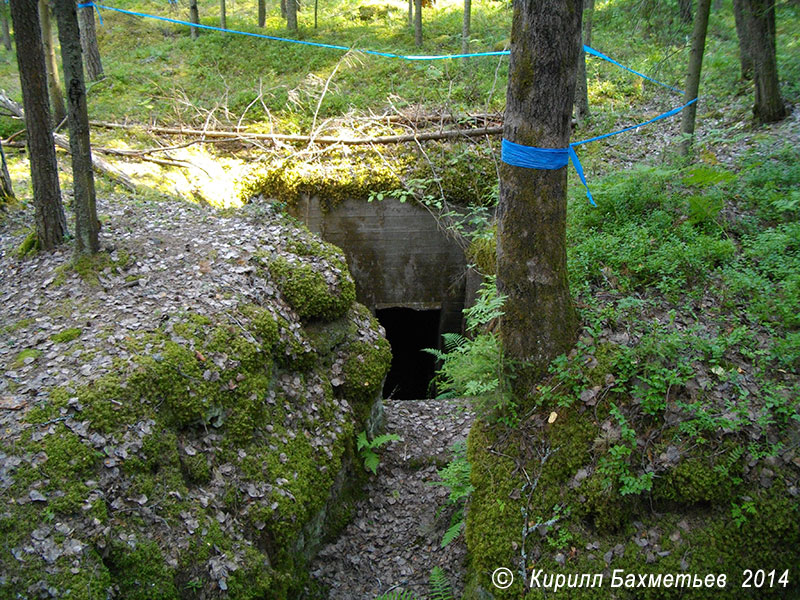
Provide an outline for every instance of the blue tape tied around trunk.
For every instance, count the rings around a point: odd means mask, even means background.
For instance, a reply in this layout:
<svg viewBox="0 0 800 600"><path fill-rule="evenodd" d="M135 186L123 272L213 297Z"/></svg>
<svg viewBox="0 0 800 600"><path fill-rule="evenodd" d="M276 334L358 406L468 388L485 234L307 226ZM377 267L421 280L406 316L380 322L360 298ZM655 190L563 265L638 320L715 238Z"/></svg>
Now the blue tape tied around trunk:
<svg viewBox="0 0 800 600"><path fill-rule="evenodd" d="M541 148L522 145L503 139L501 146L501 160L509 165L531 169L554 170L566 167L571 160L586 190L587 196L592 205L597 206L588 187L583 169L579 159L572 145L562 149Z"/></svg>

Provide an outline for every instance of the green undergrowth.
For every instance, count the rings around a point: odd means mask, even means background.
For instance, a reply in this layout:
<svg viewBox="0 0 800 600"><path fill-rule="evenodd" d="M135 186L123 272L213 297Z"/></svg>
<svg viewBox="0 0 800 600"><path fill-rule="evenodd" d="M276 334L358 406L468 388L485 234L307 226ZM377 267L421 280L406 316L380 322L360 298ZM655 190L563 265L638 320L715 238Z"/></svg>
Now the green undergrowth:
<svg viewBox="0 0 800 600"><path fill-rule="evenodd" d="M515 425L485 416L471 430L468 448L473 491L467 516L467 540L472 559L466 598L480 597L480 589L491 590L496 598L523 597L522 573L609 573L614 568L637 574L726 573L729 581L726 591L692 589L691 598L741 597L743 572L757 555L780 574L797 565L800 530L797 498L800 467L796 441L800 425L800 304L800 240L798 196L800 155L795 147L757 145L730 170L715 164L639 168L598 181L592 188L599 208L592 208L576 193L568 212L568 260L571 284L584 326L575 349L552 362L548 375L525 399L517 398ZM659 588L616 589L619 598L678 598L687 590ZM492 588L489 577L499 565L511 568L518 582L502 593ZM788 584L759 590L759 597L790 597L798 591L796 576ZM570 589L570 598L608 598L610 574L601 588ZM537 588L524 597L547 598L546 591Z"/></svg>
<svg viewBox="0 0 800 600"><path fill-rule="evenodd" d="M348 294L337 298L337 309L302 312L303 321L291 321L265 306L241 303L230 315L165 314L158 329L130 334L121 344L127 360L114 359L114 371L89 383L53 389L25 414L26 428L14 443L4 449L10 462L6 497L20 499L0 513L0 529L5 541L0 557L4 575L0 582L0 596L23 591L87 600L105 598L111 585L122 598L183 598L202 588L209 596L242 599L293 598L313 587L303 569L316 544L347 522L360 481L355 433L364 429L391 359L387 341L377 335L377 321ZM310 240L294 242L295 256L324 258L334 250ZM78 328L54 334L53 342L66 343L82 335ZM288 294L285 281L277 283L291 304L306 306L300 296ZM311 287L302 293L319 296L332 293L325 287ZM340 274L342 284L352 281L345 267ZM267 266L256 263L266 277Z"/></svg>

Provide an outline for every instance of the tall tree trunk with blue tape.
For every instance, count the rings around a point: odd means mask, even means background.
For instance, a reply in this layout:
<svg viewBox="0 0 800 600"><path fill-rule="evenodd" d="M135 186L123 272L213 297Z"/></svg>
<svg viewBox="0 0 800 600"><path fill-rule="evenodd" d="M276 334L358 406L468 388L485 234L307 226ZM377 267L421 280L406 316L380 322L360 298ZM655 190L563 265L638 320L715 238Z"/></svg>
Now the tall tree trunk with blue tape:
<svg viewBox="0 0 800 600"><path fill-rule="evenodd" d="M590 117L590 111L588 99L588 85L586 69L586 56L583 51L579 60L578 73L576 85L575 110L575 115L578 123ZM584 0L582 32L582 45L591 46L592 27L594 4L594 0Z"/></svg>
<svg viewBox="0 0 800 600"><path fill-rule="evenodd" d="M551 360L571 348L576 337L578 318L570 296L566 264L566 217L567 171L565 158L562 168L540 169L513 166L505 162L501 165L497 239L497 285L500 293L507 295L501 326L502 345L507 358L528 365L514 381L515 393L526 394L535 380L544 374ZM571 130L571 119L581 47L581 21L583 0L514 0L504 137L508 141L534 148L555 149L566 156Z"/></svg>
<svg viewBox="0 0 800 600"><path fill-rule="evenodd" d="M54 125L61 123L66 116L66 111L64 101L64 96L58 72L59 70L55 50L50 15L50 8L48 0L39 0L39 7L40 21L42 33L42 40L44 47L49 91L54 120Z"/></svg>
<svg viewBox="0 0 800 600"><path fill-rule="evenodd" d="M687 101L697 98L698 93L711 4L711 0L698 0L692 37L688 71L685 89L685 97ZM697 101L683 109L681 131L684 137L680 147L680 154L685 156L689 154L692 146L696 119Z"/></svg>
<svg viewBox="0 0 800 600"><path fill-rule="evenodd" d="M97 81L103 78L104 73L96 35L95 22L95 6L88 5L78 8L78 15L80 31L80 38L84 64L87 77L92 81Z"/></svg>
<svg viewBox="0 0 800 600"><path fill-rule="evenodd" d="M67 87L69 138L73 177L73 207L75 215L75 255L95 254L99 249L98 235L99 229L96 208L96 201L90 141L90 133L79 28L75 0L55 0L64 75L64 80Z"/></svg>
<svg viewBox="0 0 800 600"><path fill-rule="evenodd" d="M755 102L752 112L759 123L768 123L780 121L788 114L780 94L776 55L775 6L774 0L745 0L745 16L748 26L749 47L753 64L753 78L755 90Z"/></svg>
<svg viewBox="0 0 800 600"><path fill-rule="evenodd" d="M38 246L44 250L49 250L62 243L66 232L66 220L61 199L58 171L51 123L44 53L37 4L31 1L16 1L11 3L11 16L14 27L17 56L24 107L35 212L35 224Z"/></svg>

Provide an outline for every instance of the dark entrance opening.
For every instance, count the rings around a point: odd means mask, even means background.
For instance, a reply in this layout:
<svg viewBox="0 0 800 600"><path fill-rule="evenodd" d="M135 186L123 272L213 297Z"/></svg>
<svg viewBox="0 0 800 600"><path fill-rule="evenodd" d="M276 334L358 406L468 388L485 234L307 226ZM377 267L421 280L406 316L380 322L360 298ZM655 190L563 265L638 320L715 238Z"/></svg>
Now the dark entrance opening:
<svg viewBox="0 0 800 600"><path fill-rule="evenodd" d="M400 399L422 399L430 397L429 388L435 374L435 356L422 351L423 348L439 348L439 336L440 310L417 310L399 307L376 310L376 317L386 330L386 336L391 345L393 357L391 367L384 385L384 396Z"/></svg>

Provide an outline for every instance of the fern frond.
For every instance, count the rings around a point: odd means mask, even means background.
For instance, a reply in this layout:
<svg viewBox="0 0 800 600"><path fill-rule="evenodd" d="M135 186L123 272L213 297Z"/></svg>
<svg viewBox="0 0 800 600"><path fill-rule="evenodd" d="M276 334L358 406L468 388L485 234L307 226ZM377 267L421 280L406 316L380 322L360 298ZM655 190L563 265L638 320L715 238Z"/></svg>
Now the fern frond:
<svg viewBox="0 0 800 600"><path fill-rule="evenodd" d="M465 344L469 340L460 334L456 333L443 333L442 338L444 342L444 346L446 351L451 352Z"/></svg>
<svg viewBox="0 0 800 600"><path fill-rule="evenodd" d="M407 590L395 590L397 591L388 592L376 597L374 600L421 600L418 596Z"/></svg>
<svg viewBox="0 0 800 600"><path fill-rule="evenodd" d="M443 536L440 547L444 548L454 540L459 537L463 528L464 524L464 520L461 520L449 527Z"/></svg>
<svg viewBox="0 0 800 600"><path fill-rule="evenodd" d="M455 600L451 584L443 570L437 566L432 569L430 573L429 580L431 591L430 600Z"/></svg>
<svg viewBox="0 0 800 600"><path fill-rule="evenodd" d="M370 443L367 439L366 431L363 431L357 435L357 449L360 450L370 447Z"/></svg>
<svg viewBox="0 0 800 600"><path fill-rule="evenodd" d="M366 469L370 470L373 474L377 474L377 468L379 464L379 459L378 455L369 448L362 449L362 456L364 461L364 465Z"/></svg>
<svg viewBox="0 0 800 600"><path fill-rule="evenodd" d="M443 361L446 360L447 354L437 349L433 348L423 348L422 351L432 355L439 361Z"/></svg>
<svg viewBox="0 0 800 600"><path fill-rule="evenodd" d="M396 434L391 433L389 434L383 434L376 437L368 444L371 449L381 448L380 447L390 442L395 441L399 441L401 440L400 436Z"/></svg>

